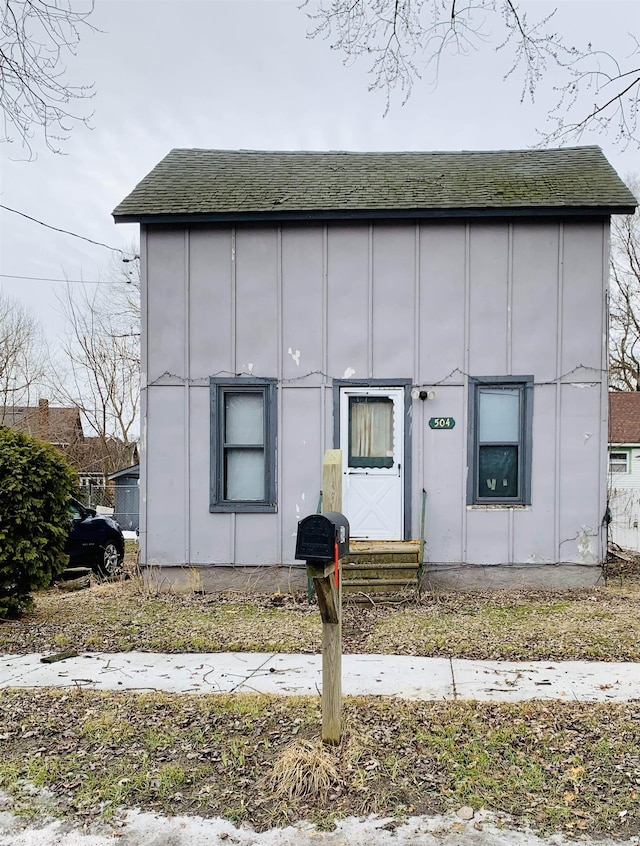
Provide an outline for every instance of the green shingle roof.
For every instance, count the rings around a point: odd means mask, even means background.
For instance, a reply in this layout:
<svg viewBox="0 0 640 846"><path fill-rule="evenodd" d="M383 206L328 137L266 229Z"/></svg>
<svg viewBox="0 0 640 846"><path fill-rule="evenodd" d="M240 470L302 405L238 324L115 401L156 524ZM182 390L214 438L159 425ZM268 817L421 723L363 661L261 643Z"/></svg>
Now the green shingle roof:
<svg viewBox="0 0 640 846"><path fill-rule="evenodd" d="M448 216L453 214L564 213L593 214L632 213L637 202L597 146L546 150L472 152L288 152L173 149L112 212L116 221L227 220L404 216Z"/></svg>

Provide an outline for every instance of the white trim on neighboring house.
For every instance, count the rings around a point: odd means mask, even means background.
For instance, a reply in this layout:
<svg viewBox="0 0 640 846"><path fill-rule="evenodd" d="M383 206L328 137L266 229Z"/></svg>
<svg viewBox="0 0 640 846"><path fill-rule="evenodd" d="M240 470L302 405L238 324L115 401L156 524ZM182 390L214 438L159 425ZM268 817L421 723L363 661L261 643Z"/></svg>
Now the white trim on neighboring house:
<svg viewBox="0 0 640 846"><path fill-rule="evenodd" d="M106 478L103 474L97 473L95 474L79 473L78 477L79 481L79 487L81 488L93 486L103 488L107 488L107 482Z"/></svg>
<svg viewBox="0 0 640 846"><path fill-rule="evenodd" d="M614 475L621 474L619 475L629 474L631 470L631 452L629 447L610 447L608 453L609 458L608 465L608 470L609 474Z"/></svg>
<svg viewBox="0 0 640 846"><path fill-rule="evenodd" d="M640 443L609 443L607 457L608 465L608 502L612 520L609 527L609 540L622 548L640 551ZM612 469L612 456L619 456L614 469Z"/></svg>

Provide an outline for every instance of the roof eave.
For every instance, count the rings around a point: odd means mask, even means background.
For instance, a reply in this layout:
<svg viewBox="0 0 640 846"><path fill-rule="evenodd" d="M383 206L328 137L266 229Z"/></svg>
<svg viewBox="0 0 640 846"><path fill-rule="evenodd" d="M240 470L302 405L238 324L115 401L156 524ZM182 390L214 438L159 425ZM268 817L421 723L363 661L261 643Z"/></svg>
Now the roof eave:
<svg viewBox="0 0 640 846"><path fill-rule="evenodd" d="M465 208L457 207L446 208L368 209L346 210L342 209L294 210L263 210L257 211L157 213L113 213L115 223L166 224L199 223L226 223L292 221L380 219L429 219L505 217L602 217L635 213L635 205L567 206L542 206Z"/></svg>
<svg viewBox="0 0 640 846"><path fill-rule="evenodd" d="M139 474L139 462L134 464L115 472L111 473L107 475L108 480L114 480L118 478L122 477L126 475L136 475L133 471L137 471Z"/></svg>

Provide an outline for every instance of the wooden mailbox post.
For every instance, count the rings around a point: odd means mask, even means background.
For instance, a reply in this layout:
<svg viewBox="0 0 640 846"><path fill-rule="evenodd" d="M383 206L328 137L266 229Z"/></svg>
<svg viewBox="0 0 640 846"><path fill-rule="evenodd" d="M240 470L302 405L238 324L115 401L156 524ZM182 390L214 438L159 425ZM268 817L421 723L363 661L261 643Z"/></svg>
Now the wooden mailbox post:
<svg viewBox="0 0 640 846"><path fill-rule="evenodd" d="M340 560L349 550L349 523L340 512L342 483L341 450L327 450L323 464L323 514L310 516L300 521L296 549L296 559L307 560L307 574L314 582L323 627L322 648L322 739L325 744L337 745L341 738L341 713L342 601Z"/></svg>

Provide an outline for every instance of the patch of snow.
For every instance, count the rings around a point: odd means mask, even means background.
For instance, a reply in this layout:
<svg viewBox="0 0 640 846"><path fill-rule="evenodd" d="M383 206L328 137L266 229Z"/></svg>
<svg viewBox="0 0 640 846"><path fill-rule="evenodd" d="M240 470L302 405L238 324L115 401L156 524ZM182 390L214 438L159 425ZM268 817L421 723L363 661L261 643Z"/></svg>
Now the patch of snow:
<svg viewBox="0 0 640 846"><path fill-rule="evenodd" d="M0 846L112 846L116 842L122 846L210 846L214 844L231 844L239 846L332 846L458 846L462 842L467 846L561 846L570 842L560 833L542 839L529 830L520 831L508 828L509 818L479 810L471 821L461 821L455 813L434 817L413 817L398 825L393 818L369 817L365 819L351 818L339 821L334 832L320 832L307 821L282 829L278 828L259 833L247 826L237 827L230 822L219 818L206 819L199 817L177 816L169 818L133 810L110 824L100 823L95 832L85 832L67 822L56 820L41 826L30 824L8 813L0 813ZM588 841L594 846L638 846L639 840L635 837L623 840L606 839Z"/></svg>

